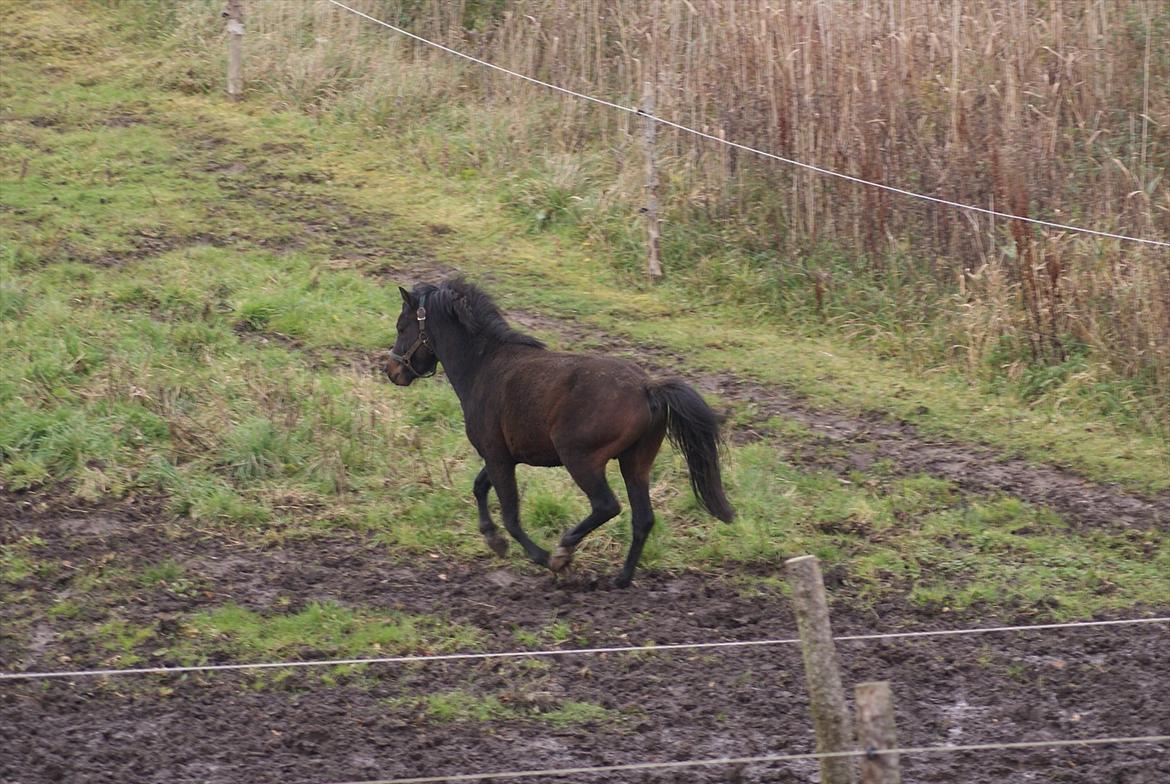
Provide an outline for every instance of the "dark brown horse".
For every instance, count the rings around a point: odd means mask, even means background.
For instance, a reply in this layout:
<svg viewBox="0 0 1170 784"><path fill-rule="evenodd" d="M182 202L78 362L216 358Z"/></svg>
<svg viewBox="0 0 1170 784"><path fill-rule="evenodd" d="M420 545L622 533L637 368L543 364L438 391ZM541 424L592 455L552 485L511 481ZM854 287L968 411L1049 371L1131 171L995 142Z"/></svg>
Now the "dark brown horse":
<svg viewBox="0 0 1170 784"><path fill-rule="evenodd" d="M649 490L650 468L667 434L686 458L692 486L703 506L720 520L731 522L734 513L724 493L719 466L720 420L694 389L678 379L654 381L641 369L627 360L549 351L539 340L511 329L487 294L460 278L437 285L420 284L410 292L400 288L404 304L397 324L398 336L385 371L392 382L402 386L432 374L441 362L463 408L467 437L486 463L474 482L480 529L492 551L503 556L508 546L489 514L488 491L494 486L507 532L522 545L530 559L557 572L569 565L575 548L586 535L618 514L620 506L606 479L606 463L617 457L631 506L633 533L629 553L615 584L622 588L629 585L654 521ZM564 466L592 504L590 514L562 537L552 556L528 537L520 525L515 466L522 463L537 466Z"/></svg>

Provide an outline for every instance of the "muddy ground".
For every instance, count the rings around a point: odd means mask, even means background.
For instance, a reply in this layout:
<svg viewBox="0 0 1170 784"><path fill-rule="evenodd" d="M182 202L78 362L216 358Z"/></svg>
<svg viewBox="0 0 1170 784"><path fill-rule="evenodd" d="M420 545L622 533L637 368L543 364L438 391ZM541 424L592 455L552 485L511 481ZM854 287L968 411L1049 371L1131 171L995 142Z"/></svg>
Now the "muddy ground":
<svg viewBox="0 0 1170 784"><path fill-rule="evenodd" d="M704 651L560 657L539 668L508 661L376 666L326 682L314 671L301 670L280 682L243 673L0 682L0 782L323 782L812 751L813 746L798 648L781 645ZM102 666L105 654L79 631L108 614L156 630L151 649L180 633L176 617L229 601L260 611L291 611L313 601L328 600L427 614L480 629L485 650L516 649L516 629L536 633L557 621L572 629L568 647L791 637L795 627L788 603L774 587L739 574L640 573L633 590L612 590L605 576L581 573L561 582L523 565L484 558L469 563L401 562L368 538L346 534L264 548L175 524L150 498L80 509L53 498L7 496L0 503L0 539L39 536L38 558L66 565L51 576L29 575L0 606L0 666L6 671ZM1170 728L1170 629L1153 625L841 644L845 683L886 678L894 684L900 743L915 746L1065 738L1165 734ZM1059 782L1157 784L1170 780L1170 746L1160 745L941 754L903 758L906 782ZM855 610L846 585L833 590L836 633L986 625L993 619L930 614L893 603ZM583 776L571 780L606 782L815 782L816 763L795 763ZM512 717L487 721L437 721L404 697L456 689L495 697L515 711ZM186 588L81 581L96 570L135 572L169 558L185 567ZM610 711L606 719L563 724L541 720L542 707L568 700L595 703ZM47 608L67 597L86 608L79 617L49 619ZM145 664L168 664L167 657L144 651Z"/></svg>

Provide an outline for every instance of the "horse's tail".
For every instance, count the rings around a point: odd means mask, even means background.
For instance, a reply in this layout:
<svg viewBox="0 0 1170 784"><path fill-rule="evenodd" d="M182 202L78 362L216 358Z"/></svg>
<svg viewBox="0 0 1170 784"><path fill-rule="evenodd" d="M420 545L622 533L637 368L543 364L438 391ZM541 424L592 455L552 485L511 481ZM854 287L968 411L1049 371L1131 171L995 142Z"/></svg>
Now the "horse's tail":
<svg viewBox="0 0 1170 784"><path fill-rule="evenodd" d="M722 443L720 433L721 417L717 415L694 388L678 379L667 379L651 384L648 389L652 410L657 414L665 412L667 433L671 441L685 456L693 491L704 507L717 518L725 522L734 520L734 511L726 497L722 482L719 460Z"/></svg>

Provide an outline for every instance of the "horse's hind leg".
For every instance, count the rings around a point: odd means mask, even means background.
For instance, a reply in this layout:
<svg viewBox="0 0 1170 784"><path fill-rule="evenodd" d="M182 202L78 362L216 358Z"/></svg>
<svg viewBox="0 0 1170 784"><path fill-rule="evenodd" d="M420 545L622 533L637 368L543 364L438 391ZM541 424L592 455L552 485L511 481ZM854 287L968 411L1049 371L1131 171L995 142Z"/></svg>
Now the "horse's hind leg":
<svg viewBox="0 0 1170 784"><path fill-rule="evenodd" d="M531 540L521 528L519 516L519 495L516 482L514 464L502 463L496 464L488 463L485 469L491 486L495 488L505 528L509 533L524 549L530 560L545 567L549 564L549 553Z"/></svg>
<svg viewBox="0 0 1170 784"><path fill-rule="evenodd" d="M631 545L624 565L615 582L618 588L628 588L655 520L650 497L650 471L664 436L664 431L658 430L647 434L633 446L618 457L630 504L632 532Z"/></svg>
<svg viewBox="0 0 1170 784"><path fill-rule="evenodd" d="M488 502L488 495L492 486L486 466L479 472L474 482L473 490L478 510L478 528L491 550L501 558L507 554L508 542L499 532L497 527L491 518Z"/></svg>
<svg viewBox="0 0 1170 784"><path fill-rule="evenodd" d="M558 547L550 559L549 566L553 571L561 571L571 562L573 553L576 547L583 538L598 527L614 517L620 512L620 504L609 486L605 476L605 459L601 459L600 466L596 465L596 459L592 459L593 466L583 460L581 463L566 461L566 466L574 480L586 494L591 504L591 512L584 520L563 535Z"/></svg>

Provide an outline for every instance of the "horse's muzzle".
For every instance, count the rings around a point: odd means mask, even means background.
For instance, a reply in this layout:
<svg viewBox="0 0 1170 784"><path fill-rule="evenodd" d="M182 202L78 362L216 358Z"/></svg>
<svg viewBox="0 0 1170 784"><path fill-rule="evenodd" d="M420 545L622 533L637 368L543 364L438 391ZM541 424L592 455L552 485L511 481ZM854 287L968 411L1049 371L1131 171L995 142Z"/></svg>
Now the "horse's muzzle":
<svg viewBox="0 0 1170 784"><path fill-rule="evenodd" d="M384 368L385 374L392 383L399 386L409 386L418 375L414 373L402 363L392 358L387 358Z"/></svg>

